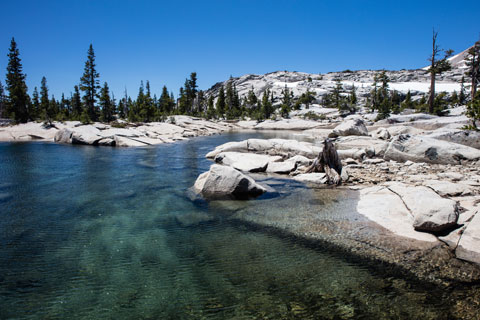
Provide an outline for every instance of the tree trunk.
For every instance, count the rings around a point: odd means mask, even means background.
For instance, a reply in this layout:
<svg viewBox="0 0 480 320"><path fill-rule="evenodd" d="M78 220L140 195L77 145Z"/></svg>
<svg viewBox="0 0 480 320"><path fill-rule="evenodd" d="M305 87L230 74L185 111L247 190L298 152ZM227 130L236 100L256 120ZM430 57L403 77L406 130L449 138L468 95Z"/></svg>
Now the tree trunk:
<svg viewBox="0 0 480 320"><path fill-rule="evenodd" d="M433 29L432 46L432 54L430 59L431 63L431 66L429 71L431 75L430 94L428 102L429 108L429 113L432 114L434 110L435 88L436 62L435 60L438 53L439 49L436 44L437 33Z"/></svg>
<svg viewBox="0 0 480 320"><path fill-rule="evenodd" d="M340 185L342 180L341 177L342 169L342 165L339 157L334 145L328 138L323 141L324 147L322 151L315 160L313 164L306 170L306 173L317 172L325 172L326 174L328 184L333 184Z"/></svg>

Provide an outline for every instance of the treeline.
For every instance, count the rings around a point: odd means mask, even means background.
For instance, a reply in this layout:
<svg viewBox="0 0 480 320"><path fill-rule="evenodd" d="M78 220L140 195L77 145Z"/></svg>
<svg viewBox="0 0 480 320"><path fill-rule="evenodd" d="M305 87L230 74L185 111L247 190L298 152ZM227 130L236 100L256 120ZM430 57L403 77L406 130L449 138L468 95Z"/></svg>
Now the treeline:
<svg viewBox="0 0 480 320"><path fill-rule="evenodd" d="M0 118L4 117L12 119L19 123L28 121L41 120L49 123L53 121L78 120L84 123L95 121L110 122L119 118L128 120L132 122L145 122L165 120L167 116L174 114L185 114L196 115L201 112L203 92L197 90L196 73L192 73L185 83L185 87L180 89L179 99L176 100L172 92L169 92L166 86L163 87L161 96L152 95L149 80L145 85L141 82L137 98L133 99L125 93L123 97L116 100L106 81L100 86L100 75L96 68L94 48L91 44L88 50L83 75L81 76L79 84L74 86L72 93L67 98L63 93L60 99L50 96L46 77L42 78L39 89L35 86L31 98L27 92L26 77L24 73L18 48L14 38L12 38L9 50L6 83L5 88L0 81Z"/></svg>
<svg viewBox="0 0 480 320"><path fill-rule="evenodd" d="M116 100L106 81L100 86L100 75L96 68L94 49L91 44L88 50L83 74L67 98L63 93L59 100L49 93L47 79L43 76L39 89L35 86L31 98L27 92L26 77L24 73L17 44L13 38L9 49L5 88L0 80L0 118L10 118L17 122L40 120L51 124L54 121L78 120L86 124L95 121L110 122L120 119L136 122L164 121L171 115L187 115L203 117L210 119L225 119L230 120L242 118L261 120L274 118L278 115L287 119L292 110L299 110L303 106L308 109L312 103L319 102L325 107L336 108L344 115L356 112L359 102L354 84L345 88L341 80L337 78L334 88L320 98L316 98L316 93L309 90L296 97L286 84L279 97L275 97L272 91L268 88L257 96L252 87L245 97L240 97L232 78L218 88L207 93L198 89L196 72L192 72L180 89L177 99L164 85L160 97L152 94L149 81L141 82L136 98L132 99L126 92ZM445 55L439 59L439 54L443 52L436 43L437 33L433 33L433 50L429 60L431 64L428 70L431 76L431 86L430 93L418 100L413 101L410 92L402 93L389 88L390 80L385 70L379 71L374 77L371 91L363 105L372 111L378 111L378 119L386 118L405 109L414 109L420 112L444 115L449 105L467 105L467 115L473 120L471 127L476 128L475 124L480 118L480 98L477 89L480 78L480 40L468 51L466 64L468 68L466 74L471 80L469 93L467 93L465 80L462 76L461 90L450 95L443 93L435 94L435 76L452 68L447 59L451 54L451 50L444 51ZM306 116L318 119L319 115L307 112Z"/></svg>

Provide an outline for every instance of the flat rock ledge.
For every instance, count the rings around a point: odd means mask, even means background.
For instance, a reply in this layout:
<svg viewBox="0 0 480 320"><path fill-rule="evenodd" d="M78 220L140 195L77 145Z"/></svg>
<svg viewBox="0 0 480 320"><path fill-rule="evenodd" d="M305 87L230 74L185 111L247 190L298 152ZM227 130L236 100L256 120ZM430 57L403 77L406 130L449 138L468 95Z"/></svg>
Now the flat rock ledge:
<svg viewBox="0 0 480 320"><path fill-rule="evenodd" d="M198 136L207 136L239 128L237 125L230 123L220 121L216 122L188 116L174 116L169 119L169 122L156 122L140 124L132 124L124 122L117 123L112 125L99 123L88 124L84 125L78 121L54 122L52 126L47 126L41 123L33 122L5 127L0 127L0 141L48 141L60 143L100 146L133 147L141 147L166 143L170 143L187 139Z"/></svg>

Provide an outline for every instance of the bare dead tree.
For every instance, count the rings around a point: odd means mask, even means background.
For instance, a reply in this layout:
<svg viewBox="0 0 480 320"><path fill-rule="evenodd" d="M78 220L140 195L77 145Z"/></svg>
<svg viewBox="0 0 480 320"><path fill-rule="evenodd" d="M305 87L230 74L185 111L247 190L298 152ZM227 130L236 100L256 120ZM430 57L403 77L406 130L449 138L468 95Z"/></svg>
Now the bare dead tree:
<svg viewBox="0 0 480 320"><path fill-rule="evenodd" d="M429 113L434 113L435 89L435 78L437 74L441 74L442 72L447 71L451 69L451 65L447 59L453 54L453 50L447 50L445 51L437 45L437 39L438 33L433 29L432 44L432 53L428 60L431 62L430 68L428 70L431 76L430 94L428 102L429 108ZM437 59L440 52L445 52L445 55L443 59Z"/></svg>
<svg viewBox="0 0 480 320"><path fill-rule="evenodd" d="M317 172L326 172L327 182L330 184L334 184L338 185L342 183L341 182L342 165L339 157L335 147L332 141L328 138L323 141L324 146L323 150L317 157L309 168L307 168L306 173Z"/></svg>

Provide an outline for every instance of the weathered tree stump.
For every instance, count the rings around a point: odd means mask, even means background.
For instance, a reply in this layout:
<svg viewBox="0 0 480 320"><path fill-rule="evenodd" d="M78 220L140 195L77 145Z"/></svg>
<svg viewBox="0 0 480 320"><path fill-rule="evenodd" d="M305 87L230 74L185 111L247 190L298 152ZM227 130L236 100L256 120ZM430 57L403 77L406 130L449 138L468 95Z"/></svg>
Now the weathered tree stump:
<svg viewBox="0 0 480 320"><path fill-rule="evenodd" d="M324 146L323 150L317 157L309 168L307 168L306 173L317 172L325 172L326 174L328 184L333 184L340 185L342 181L341 175L342 171L342 165L335 147L331 140L327 138L323 141Z"/></svg>

